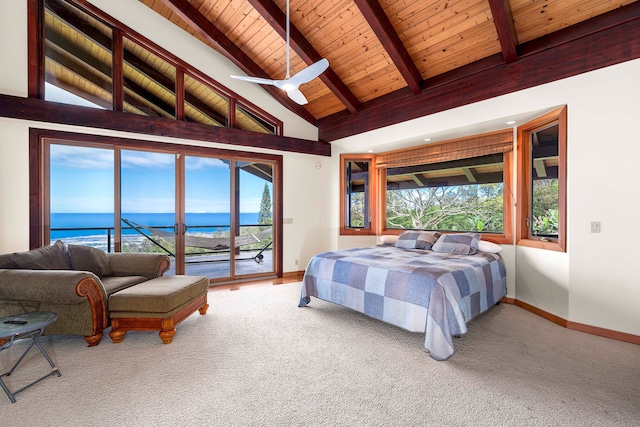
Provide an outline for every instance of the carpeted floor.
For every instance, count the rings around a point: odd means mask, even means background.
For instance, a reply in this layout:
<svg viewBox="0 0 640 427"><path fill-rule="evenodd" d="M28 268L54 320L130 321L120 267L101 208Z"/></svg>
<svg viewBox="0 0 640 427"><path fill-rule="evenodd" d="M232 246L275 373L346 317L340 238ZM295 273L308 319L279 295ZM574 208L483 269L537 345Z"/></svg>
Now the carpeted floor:
<svg viewBox="0 0 640 427"><path fill-rule="evenodd" d="M305 308L297 308L300 283L211 293L208 315L194 314L179 326L172 345L163 345L155 332L129 332L121 344L115 345L106 337L98 347L87 348L82 337L59 336L43 338L43 343L62 372L62 377L51 377L19 394L14 405L0 392L0 422L2 426L285 426L293 425L394 426L429 425L456 426L640 426L640 346L567 330L510 304L497 306L469 324L469 333L455 341L456 353L447 362L434 362L423 349L424 334L410 333L316 298ZM37 351L7 381L14 390L49 369ZM5 371L19 354L22 343L0 353L0 364Z"/></svg>

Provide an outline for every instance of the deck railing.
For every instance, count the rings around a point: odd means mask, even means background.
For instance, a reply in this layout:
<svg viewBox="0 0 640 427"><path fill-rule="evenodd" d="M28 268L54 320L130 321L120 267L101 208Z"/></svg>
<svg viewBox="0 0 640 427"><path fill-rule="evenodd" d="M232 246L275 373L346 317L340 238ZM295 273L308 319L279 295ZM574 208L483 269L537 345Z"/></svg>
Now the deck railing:
<svg viewBox="0 0 640 427"><path fill-rule="evenodd" d="M108 252L114 251L115 231L114 227L58 227L50 229L52 241L60 239L69 242L73 239L79 243L88 243L88 245L104 249ZM209 230L213 229L222 230L229 230L231 225L225 224L213 225L197 225L189 226L188 230L192 231L197 230ZM144 237L131 226L122 226L122 240L124 244L128 237ZM240 229L245 229L251 227L271 227L273 224L244 224L239 226ZM147 228L155 229L173 231L175 226L151 226ZM191 252L187 255L200 255L212 252L208 251L206 252ZM257 249L241 249L241 251L254 251ZM229 252L229 250L214 251L220 253ZM85 235L88 232L95 232L95 234ZM78 231L81 235L77 235ZM67 235L60 235L62 233ZM104 236L104 239L100 236Z"/></svg>

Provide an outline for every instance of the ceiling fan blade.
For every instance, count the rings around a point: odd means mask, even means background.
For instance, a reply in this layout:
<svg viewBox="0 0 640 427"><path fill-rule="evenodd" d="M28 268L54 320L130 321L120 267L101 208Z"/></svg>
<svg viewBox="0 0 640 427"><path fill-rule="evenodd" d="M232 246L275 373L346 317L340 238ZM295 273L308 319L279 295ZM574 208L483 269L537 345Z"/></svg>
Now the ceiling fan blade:
<svg viewBox="0 0 640 427"><path fill-rule="evenodd" d="M308 103L307 99L299 89L294 89L286 92L290 99L300 105L304 105Z"/></svg>
<svg viewBox="0 0 640 427"><path fill-rule="evenodd" d="M329 64L327 59L323 58L292 76L289 80L291 83L297 86L308 82L314 79L324 72L328 68Z"/></svg>
<svg viewBox="0 0 640 427"><path fill-rule="evenodd" d="M268 79L256 77L231 75L230 77L236 79L250 82L259 84L274 85L276 81Z"/></svg>

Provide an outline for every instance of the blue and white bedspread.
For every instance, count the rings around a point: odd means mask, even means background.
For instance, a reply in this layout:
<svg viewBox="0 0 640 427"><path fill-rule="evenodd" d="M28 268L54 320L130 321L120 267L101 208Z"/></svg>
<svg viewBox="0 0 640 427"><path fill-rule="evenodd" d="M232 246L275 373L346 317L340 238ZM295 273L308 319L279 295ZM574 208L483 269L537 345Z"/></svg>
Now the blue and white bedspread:
<svg viewBox="0 0 640 427"><path fill-rule="evenodd" d="M311 259L304 275L300 303L301 307L308 304L311 296L342 305L375 318L413 332L425 332L425 347L436 361L448 359L454 352L452 336L467 333L466 322L495 305L506 293L506 272L504 264L499 255L479 251L474 255L453 255L424 250L402 249L391 246L376 246L321 253Z"/></svg>

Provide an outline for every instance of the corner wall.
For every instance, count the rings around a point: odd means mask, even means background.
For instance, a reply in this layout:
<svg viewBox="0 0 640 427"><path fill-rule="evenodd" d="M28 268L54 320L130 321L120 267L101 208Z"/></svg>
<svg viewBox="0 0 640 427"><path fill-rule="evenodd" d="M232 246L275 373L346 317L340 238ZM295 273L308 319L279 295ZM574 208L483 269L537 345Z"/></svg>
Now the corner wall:
<svg viewBox="0 0 640 427"><path fill-rule="evenodd" d="M633 231L640 208L640 198L635 184L640 156L640 129L638 121L640 58L603 69L484 101L337 141L333 145L333 161L338 165L340 152L362 152L379 144L384 146L383 151L394 149L392 141L400 148L413 138L417 146L424 135L447 133L450 137L458 130L463 137L488 122L494 125L497 119L538 114L564 104L568 104L568 212L567 253L562 253L505 244L502 254L508 270L508 295L533 306L569 321L640 336L640 316L637 309L640 298L640 283L635 275L634 265L637 240ZM360 245L346 236L340 236L340 242L344 247ZM591 221L601 222L602 233L590 233Z"/></svg>

